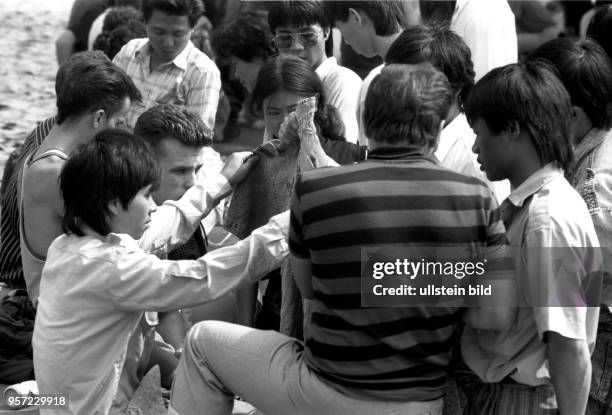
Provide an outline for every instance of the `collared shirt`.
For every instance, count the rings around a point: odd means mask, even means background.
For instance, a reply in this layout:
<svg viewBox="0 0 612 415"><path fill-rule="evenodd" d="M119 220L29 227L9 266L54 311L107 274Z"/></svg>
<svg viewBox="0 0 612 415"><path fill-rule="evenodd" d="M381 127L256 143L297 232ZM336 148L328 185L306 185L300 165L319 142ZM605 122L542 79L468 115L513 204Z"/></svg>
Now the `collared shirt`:
<svg viewBox="0 0 612 415"><path fill-rule="evenodd" d="M474 144L475 138L475 134L470 126L464 113L460 113L449 124L445 126L441 133L438 146L435 152L435 155L442 165L452 171L480 179L491 189L500 204L510 193L510 184L508 180L492 182L488 180L485 173L480 169L476 156L471 150Z"/></svg>
<svg viewBox="0 0 612 415"><path fill-rule="evenodd" d="M221 297L249 279L256 280L279 266L288 253L286 238L289 221L289 211L272 218L265 226L254 231L252 235L232 246L221 248L195 261L172 261L162 260L141 250L130 236L111 234L107 238L88 236L61 235L51 245L44 271L33 339L34 363L40 394L68 394L71 414L107 414L116 390L124 360L129 337L136 327L144 310L166 310L192 306ZM48 414L62 413L66 411L49 409Z"/></svg>
<svg viewBox="0 0 612 415"><path fill-rule="evenodd" d="M610 162L612 158L612 130L605 130L593 128L575 148L575 161L571 169L567 172L566 176L570 182L581 195L586 204L592 219L602 250L603 257L608 261L612 260L612 166ZM604 278L602 302L612 308L612 281L608 278ZM606 266L607 271L610 267L609 261Z"/></svg>
<svg viewBox="0 0 612 415"><path fill-rule="evenodd" d="M515 189L501 206L502 216L506 225L508 240L513 258L519 279L520 290L524 307L519 308L517 319L513 328L505 332L477 331L466 327L462 341L462 353L467 364L484 382L498 382L510 375L515 381L532 386L550 383L550 378L546 356L546 346L542 339L545 332L552 331L571 339L586 340L591 351L594 347L600 308L583 306L571 307L564 306L550 307L543 306L555 295L561 295L565 298L581 299L586 277L590 272L600 269L601 263L596 250L584 248L600 246L586 206L578 194L565 179L561 170L552 163L541 168ZM555 252L573 256L576 261L566 262L575 266L559 266ZM563 251L546 249L564 247Z"/></svg>
<svg viewBox="0 0 612 415"><path fill-rule="evenodd" d="M358 75L348 68L338 65L335 57L329 57L322 62L315 70L322 82L327 96L328 104L332 105L339 111L345 126L345 136L347 141L354 143L358 142L357 104L362 81Z"/></svg>
<svg viewBox="0 0 612 415"><path fill-rule="evenodd" d="M128 115L128 125L133 128L139 115L147 109L159 104L173 104L183 106L201 116L205 125L212 131L214 126L221 86L220 73L213 61L195 47L190 41L187 46L173 61L162 64L153 71L150 71L151 47L147 38L135 39L127 43L115 57L112 61L127 73L141 92L143 99L142 103L133 105Z"/></svg>
<svg viewBox="0 0 612 415"><path fill-rule="evenodd" d="M474 63L475 79L478 80L493 68L516 62L518 58L518 45L515 27L515 17L506 0L457 0L456 6L449 28L461 36L472 52L472 59Z"/></svg>

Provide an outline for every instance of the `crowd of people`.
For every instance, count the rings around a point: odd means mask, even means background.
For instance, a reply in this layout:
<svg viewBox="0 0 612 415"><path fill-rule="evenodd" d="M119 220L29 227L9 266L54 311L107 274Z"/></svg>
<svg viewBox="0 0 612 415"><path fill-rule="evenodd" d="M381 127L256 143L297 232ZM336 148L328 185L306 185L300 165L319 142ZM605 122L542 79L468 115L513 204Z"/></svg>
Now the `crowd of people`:
<svg viewBox="0 0 612 415"><path fill-rule="evenodd" d="M40 396L65 396L67 405L46 405L40 414L124 414L144 375L159 365L162 386L171 391L167 409L170 415L231 414L237 400L248 402L260 414L594 415L612 413L612 356L609 346L612 321L612 5L590 10L574 29L569 25L571 8L558 2L501 0L411 1L288 0L236 3L211 0L76 0L67 29L57 38L56 113L36 126L4 171L1 197L0 281L8 289L0 304L0 384L35 379ZM469 260L486 252L486 280L494 294L432 304L415 300L383 307L364 304L365 248L387 255L407 247L456 248ZM261 147L223 158L212 148L240 122L261 123ZM236 307L222 322L194 310L234 295Z"/></svg>

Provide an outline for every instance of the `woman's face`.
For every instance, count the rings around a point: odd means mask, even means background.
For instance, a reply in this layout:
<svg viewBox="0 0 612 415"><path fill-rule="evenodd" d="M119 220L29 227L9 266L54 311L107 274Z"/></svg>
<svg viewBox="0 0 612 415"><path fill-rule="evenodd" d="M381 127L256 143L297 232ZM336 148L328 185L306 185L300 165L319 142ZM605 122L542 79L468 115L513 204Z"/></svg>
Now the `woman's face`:
<svg viewBox="0 0 612 415"><path fill-rule="evenodd" d="M265 98L263 102L264 121L269 135L271 137L278 134L279 128L286 116L295 110L299 101L300 101L309 97L300 95L284 90L281 90Z"/></svg>

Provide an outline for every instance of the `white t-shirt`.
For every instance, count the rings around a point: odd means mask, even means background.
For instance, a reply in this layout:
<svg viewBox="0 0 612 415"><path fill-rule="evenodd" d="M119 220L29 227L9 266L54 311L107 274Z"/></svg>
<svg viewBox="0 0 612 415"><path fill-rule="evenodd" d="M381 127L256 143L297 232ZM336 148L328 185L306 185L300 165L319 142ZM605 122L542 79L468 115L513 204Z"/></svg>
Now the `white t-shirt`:
<svg viewBox="0 0 612 415"><path fill-rule="evenodd" d="M508 4L507 0L457 0L456 7L451 21L450 28L462 37L471 50L476 78L478 80L492 69L508 64L517 62L518 52L518 47L515 23L515 17Z"/></svg>
<svg viewBox="0 0 612 415"><path fill-rule="evenodd" d="M362 83L361 78L351 70L345 67L338 65L335 57L328 57L316 68L316 72L322 81L327 97L327 103L337 108L345 125L345 134L347 141L356 143L358 138L357 107L359 94Z"/></svg>
<svg viewBox="0 0 612 415"><path fill-rule="evenodd" d="M365 101L369 87L371 83L376 76L380 74L385 65L384 63L371 70L367 77L363 81L359 94L359 99L357 107L357 117L359 124L359 144L363 146L364 145L368 145L368 139L365 133L365 129L363 117L363 113L365 108Z"/></svg>

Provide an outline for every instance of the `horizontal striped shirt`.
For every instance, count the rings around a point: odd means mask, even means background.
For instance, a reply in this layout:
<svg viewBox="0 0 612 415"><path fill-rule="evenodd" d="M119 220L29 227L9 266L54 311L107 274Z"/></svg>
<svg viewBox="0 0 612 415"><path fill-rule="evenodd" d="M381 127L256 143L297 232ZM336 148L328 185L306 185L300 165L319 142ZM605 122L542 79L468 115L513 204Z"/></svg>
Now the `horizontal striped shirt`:
<svg viewBox="0 0 612 415"><path fill-rule="evenodd" d="M395 149L388 151L371 151L369 160L358 164L306 172L296 183L291 206L290 248L293 255L310 259L312 266L312 284L315 297L305 331L307 364L347 394L363 398L402 401L426 401L442 397L452 348L456 341L456 325L461 310L457 307L361 308L361 247L398 247L409 243L425 246L502 246L505 241L505 233L495 198L486 185L477 179L455 173L408 149Z"/></svg>
<svg viewBox="0 0 612 415"><path fill-rule="evenodd" d="M220 73L214 62L205 54L199 50L190 42L187 46L173 61L160 65L154 71L150 71L151 48L148 39L135 39L127 43L115 57L112 61L130 76L142 95L142 104L133 104L128 116L128 125L133 128L139 116L146 110L158 104L173 104L183 106L189 110L201 116L205 125L212 131L214 126L221 86Z"/></svg>

